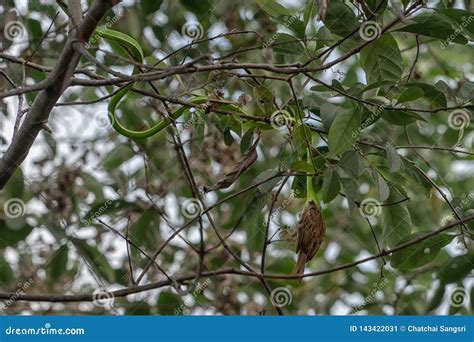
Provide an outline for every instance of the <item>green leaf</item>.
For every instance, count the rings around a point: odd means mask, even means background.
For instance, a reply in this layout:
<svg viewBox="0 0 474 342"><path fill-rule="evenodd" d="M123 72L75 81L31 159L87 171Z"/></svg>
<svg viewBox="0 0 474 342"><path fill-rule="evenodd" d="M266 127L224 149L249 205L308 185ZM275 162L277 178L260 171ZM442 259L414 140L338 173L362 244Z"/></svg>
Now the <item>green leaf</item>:
<svg viewBox="0 0 474 342"><path fill-rule="evenodd" d="M439 270L438 275L439 279L445 284L455 283L462 280L470 273L471 273L474 267L474 253L473 252L455 257L451 260Z"/></svg>
<svg viewBox="0 0 474 342"><path fill-rule="evenodd" d="M100 202L104 200L103 185L97 178L92 175L82 171L81 173L81 177L87 190L94 194L96 202Z"/></svg>
<svg viewBox="0 0 474 342"><path fill-rule="evenodd" d="M412 228L410 215L405 202L397 203L404 198L397 190L394 186L390 191L390 195L384 203L385 205L382 209L383 243L388 247L394 247L411 233Z"/></svg>
<svg viewBox="0 0 474 342"><path fill-rule="evenodd" d="M351 112L349 111L339 113L334 120L329 130L328 138L329 152L329 156L333 157L339 154L341 154L350 149L357 139L358 135L358 130L361 124L360 113L355 110Z"/></svg>
<svg viewBox="0 0 474 342"><path fill-rule="evenodd" d="M381 16L385 10L387 5L387 1L383 0L364 0L366 1L361 1L360 3L366 16L368 17L374 14L375 12L379 16Z"/></svg>
<svg viewBox="0 0 474 342"><path fill-rule="evenodd" d="M393 37L389 34L385 34L362 50L360 54L361 61L361 65L366 74L366 78L369 83L380 81L390 81L397 82L401 77L403 70L403 60L397 43Z"/></svg>
<svg viewBox="0 0 474 342"><path fill-rule="evenodd" d="M91 224L94 219L111 213L115 213L124 209L129 209L131 210L140 208L135 202L130 202L120 199L113 200L109 199L108 200L95 204L83 218L80 222L86 225Z"/></svg>
<svg viewBox="0 0 474 342"><path fill-rule="evenodd" d="M107 154L107 155L103 160L103 167L109 170L112 170L117 168L124 163L132 158L136 154L130 146L124 144L120 144L115 148Z"/></svg>
<svg viewBox="0 0 474 342"><path fill-rule="evenodd" d="M431 299L428 304L426 311L426 313L429 313L439 306L441 304L444 297L446 288L445 284L441 283L437 286L437 287Z"/></svg>
<svg viewBox="0 0 474 342"><path fill-rule="evenodd" d="M11 247L15 245L19 242L24 240L30 234L33 229L34 228L26 223L21 227L12 229L8 226L4 220L0 219L0 250L7 247Z"/></svg>
<svg viewBox="0 0 474 342"><path fill-rule="evenodd" d="M398 172L401 168L403 164L401 159L396 150L393 146L387 143L385 146L389 167L389 171L393 173Z"/></svg>
<svg viewBox="0 0 474 342"><path fill-rule="evenodd" d="M295 16L290 16L292 17L285 17L282 21L283 25L287 26L290 29L295 33L297 37L303 41L305 40L305 29L306 25L300 19Z"/></svg>
<svg viewBox="0 0 474 342"><path fill-rule="evenodd" d="M12 281L14 280L14 277L12 269L10 265L4 258L1 254L0 256L0 287L2 287L2 285L7 285Z"/></svg>
<svg viewBox="0 0 474 342"><path fill-rule="evenodd" d="M163 291L165 292L161 292L158 298L157 305L158 313L161 315L167 315L182 314L183 304L182 298L178 295L168 291Z"/></svg>
<svg viewBox="0 0 474 342"><path fill-rule="evenodd" d="M328 167L325 172L323 176L324 179L322 189L323 196L323 200L326 204L327 203L331 202L334 198L336 198L339 193L341 185L340 184L338 174L334 171L332 167Z"/></svg>
<svg viewBox="0 0 474 342"><path fill-rule="evenodd" d="M349 110L347 110L339 106L334 105L330 103L324 103L320 108L320 116L323 123L324 128L327 130L331 129L330 128L332 123L338 114L344 111L349 112Z"/></svg>
<svg viewBox="0 0 474 342"><path fill-rule="evenodd" d="M426 122L426 120L420 115L414 112L407 111L389 110L384 110L381 115L382 118L390 123L401 126L406 126L411 124L417 121L422 121Z"/></svg>
<svg viewBox="0 0 474 342"><path fill-rule="evenodd" d="M356 180L349 178L342 178L341 176L340 180L343 190L344 193L348 202L351 211L355 208L355 204L358 200L358 194L359 186Z"/></svg>
<svg viewBox="0 0 474 342"><path fill-rule="evenodd" d="M307 162L300 160L299 160L292 163L290 169L294 171L304 172L309 173L314 173L313 166Z"/></svg>
<svg viewBox="0 0 474 342"><path fill-rule="evenodd" d="M260 86L258 87L254 87L253 91L257 104L261 110L265 115L271 115L273 112L273 94L270 89L264 86Z"/></svg>
<svg viewBox="0 0 474 342"><path fill-rule="evenodd" d="M29 29L32 35L32 40L39 41L43 35L42 29L41 27L41 23L37 20L29 18L28 21L28 23Z"/></svg>
<svg viewBox="0 0 474 342"><path fill-rule="evenodd" d="M466 44L467 42L466 38L461 34L455 33L455 29L459 28L459 24L455 25L451 17L440 11L436 10L430 13L423 13L413 18L414 24L410 24L396 30L397 31L418 34L443 40L445 40L444 44L451 42L462 44Z"/></svg>
<svg viewBox="0 0 474 342"><path fill-rule="evenodd" d="M257 2L259 7L266 13L271 17L276 18L280 16L290 16L291 14L289 10L285 7L276 1L274 0L258 0Z"/></svg>
<svg viewBox="0 0 474 342"><path fill-rule="evenodd" d="M400 103L410 102L418 99L419 98L424 96L424 94L423 90L417 87L409 87L411 88L405 90L398 98L397 102Z"/></svg>
<svg viewBox="0 0 474 342"><path fill-rule="evenodd" d="M428 109L434 109L443 108L447 107L447 101L446 97L443 92L438 89L432 85L423 83L411 83L406 85L410 91L414 88L418 88L422 90L424 94L422 98L426 101L425 104Z"/></svg>
<svg viewBox="0 0 474 342"><path fill-rule="evenodd" d="M452 8L448 9L443 9L438 11L447 18L451 19L453 24L453 28L456 30L461 30L461 32L472 40L474 40L474 20L472 20L474 13L464 10Z"/></svg>
<svg viewBox="0 0 474 342"><path fill-rule="evenodd" d="M308 26L308 25L314 16L315 10L315 1L309 0L307 3L304 13L304 27L307 28Z"/></svg>
<svg viewBox="0 0 474 342"><path fill-rule="evenodd" d="M55 254L50 263L49 264L49 278L53 284L57 280L61 277L61 275L65 273L68 260L68 249L67 245L62 245L59 249Z"/></svg>
<svg viewBox="0 0 474 342"><path fill-rule="evenodd" d="M198 1L194 0L180 0L180 1L186 9L196 14L199 19L199 17L203 17L207 14L208 16L210 11L214 5L208 0L202 0Z"/></svg>
<svg viewBox="0 0 474 342"><path fill-rule="evenodd" d="M441 249L442 248L451 242L454 237L453 235L443 234L437 234L419 243L412 245L393 254L390 260L392 267L403 270L408 270L417 268L427 264L435 259ZM429 233L429 230L412 234L400 241L401 244L414 240Z"/></svg>
<svg viewBox="0 0 474 342"><path fill-rule="evenodd" d="M136 222L131 225L130 230L130 237L132 241L140 246L145 246L151 250L156 245L159 240L160 236L160 217L153 206L152 206L144 211L140 216Z"/></svg>
<svg viewBox="0 0 474 342"><path fill-rule="evenodd" d="M350 7L343 2L333 1L329 1L326 16L323 21L325 26L333 33L343 37L348 35L357 29L359 25L356 17L354 13Z"/></svg>
<svg viewBox="0 0 474 342"><path fill-rule="evenodd" d="M90 265L97 274L110 283L113 283L115 280L115 272L108 262L106 257L95 247L89 244L84 240L74 238L72 241L74 242L74 246L78 249L79 253L87 260L88 265Z"/></svg>
<svg viewBox="0 0 474 342"><path fill-rule="evenodd" d="M265 232L263 209L266 203L267 195L257 192L251 200L252 205L249 209L241 225L246 228L247 237L247 241L246 245L250 253L260 251L263 245Z"/></svg>
<svg viewBox="0 0 474 342"><path fill-rule="evenodd" d="M255 129L254 128L250 128L252 129L247 130L243 136L241 140L240 147L240 151L242 155L245 154L245 153L252 144Z"/></svg>
<svg viewBox="0 0 474 342"><path fill-rule="evenodd" d="M346 174L352 178L358 178L361 173L361 166L359 161L359 157L358 153L353 150L349 150L345 152L342 155L338 164L339 167L343 169L346 173Z"/></svg>
<svg viewBox="0 0 474 342"><path fill-rule="evenodd" d="M142 10L145 16L150 14L154 13L159 10L163 1L161 0L141 0L140 3Z"/></svg>
<svg viewBox="0 0 474 342"><path fill-rule="evenodd" d="M283 33L278 32L276 38L272 44L273 50L276 54L287 55L293 55L300 56L305 54L305 49L303 45L298 38L289 34Z"/></svg>
<svg viewBox="0 0 474 342"><path fill-rule="evenodd" d="M23 174L20 168L18 168L13 174L12 176L5 186L4 190L3 188L3 193L5 200L7 200L15 198L19 199L23 199L24 193L24 179Z"/></svg>
<svg viewBox="0 0 474 342"><path fill-rule="evenodd" d="M390 190L388 185L384 178L383 178L375 167L373 167L372 170L372 175L374 179L376 186L378 194L378 198L380 202L384 202L388 197L390 193Z"/></svg>
<svg viewBox="0 0 474 342"><path fill-rule="evenodd" d="M129 303L125 306L126 308L125 315L146 316L152 315L151 310L151 306L145 301L134 301Z"/></svg>

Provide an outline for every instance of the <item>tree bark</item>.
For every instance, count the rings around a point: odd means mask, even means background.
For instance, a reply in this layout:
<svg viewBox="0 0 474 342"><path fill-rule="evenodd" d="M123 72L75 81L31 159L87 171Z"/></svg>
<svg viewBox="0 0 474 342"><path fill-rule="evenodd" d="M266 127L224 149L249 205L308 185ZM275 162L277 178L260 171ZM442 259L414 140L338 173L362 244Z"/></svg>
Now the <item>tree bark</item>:
<svg viewBox="0 0 474 342"><path fill-rule="evenodd" d="M52 109L68 85L80 60L81 53L74 49L74 43L78 41L88 41L101 19L119 0L95 0L82 21L79 27L74 27L70 30L68 38L58 61L46 80L46 85L44 89L40 91L38 95L35 99L29 111L12 142L0 160L0 190L4 187L15 171L21 164L27 156L32 145L48 120Z"/></svg>

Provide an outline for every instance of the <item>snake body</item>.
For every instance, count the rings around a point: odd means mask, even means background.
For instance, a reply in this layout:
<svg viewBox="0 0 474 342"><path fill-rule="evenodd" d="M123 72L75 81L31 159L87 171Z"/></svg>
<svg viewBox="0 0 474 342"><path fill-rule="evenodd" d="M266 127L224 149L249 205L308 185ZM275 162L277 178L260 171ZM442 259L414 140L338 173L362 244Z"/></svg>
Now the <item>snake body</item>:
<svg viewBox="0 0 474 342"><path fill-rule="evenodd" d="M108 106L108 117L113 129L123 136L133 139L144 139L153 136L163 130L173 121L179 118L191 108L200 106L209 102L208 96L196 96L187 101L191 104L189 106L183 105L172 113L169 117L165 118L146 130L132 130L125 127L120 121L116 115L117 108L121 102L133 88L135 82L131 82L118 91L112 98ZM136 40L121 32L104 28L97 30L97 35L113 43L115 48L122 50L121 52L126 54L139 64L143 64L144 56L143 51L140 45ZM241 108L232 104L224 104L224 108L243 113ZM134 67L134 73L140 72L140 68Z"/></svg>

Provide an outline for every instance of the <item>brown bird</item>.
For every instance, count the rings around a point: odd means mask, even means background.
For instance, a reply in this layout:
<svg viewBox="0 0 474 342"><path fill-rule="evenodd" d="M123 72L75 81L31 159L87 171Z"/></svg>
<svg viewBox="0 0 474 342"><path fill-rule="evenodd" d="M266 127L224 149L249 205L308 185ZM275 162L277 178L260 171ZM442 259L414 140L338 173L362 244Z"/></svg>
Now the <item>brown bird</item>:
<svg viewBox="0 0 474 342"><path fill-rule="evenodd" d="M320 248L325 235L325 226L319 207L312 201L310 201L304 210L297 226L297 242L296 253L299 253L297 262L293 271L293 274L301 274L304 272L305 264L311 260Z"/></svg>

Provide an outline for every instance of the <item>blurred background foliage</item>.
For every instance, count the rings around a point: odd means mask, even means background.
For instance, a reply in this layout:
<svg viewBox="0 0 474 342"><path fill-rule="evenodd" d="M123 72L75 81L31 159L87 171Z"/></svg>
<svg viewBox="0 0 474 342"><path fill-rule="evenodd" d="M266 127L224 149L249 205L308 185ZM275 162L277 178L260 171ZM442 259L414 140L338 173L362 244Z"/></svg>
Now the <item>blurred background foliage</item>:
<svg viewBox="0 0 474 342"><path fill-rule="evenodd" d="M290 275L296 257L289 237L306 200L306 184L303 176L279 177L255 186L279 172L305 173L317 167L313 182L320 198L327 229L326 240L306 271L323 271L379 252L373 234L377 236L381 248L387 249L456 219L433 183L445 194L461 218L473 213L474 195L473 131L470 121L462 130L450 128L447 108L472 102L474 87L472 70L474 21L450 44L443 45L473 8L472 0L459 1L426 1L431 10L422 10L394 27L360 53L314 76L330 87L307 80L301 73L292 79L299 100L296 105L287 81L236 77L245 70L223 70L184 74L153 82L162 95L179 98L203 94L239 103L249 114L265 118L283 108L294 122L300 109L304 114L306 127L272 129L271 125L213 113L189 113L177 123L198 186L211 186L229 172L251 144L257 131L261 131L257 161L229 188L204 195L208 207L226 199L210 211L220 231L237 254L258 269L270 206L273 210L265 272ZM151 256L176 229L190 220L181 212L183 201L193 197L179 164L169 131L137 143L116 134L107 124L106 96L116 87L73 87L66 91L50 116L51 133L43 131L28 159L0 195L1 206L13 197L26 203L25 215L15 218L0 216L0 292L13 292L30 278L34 281L25 292L31 294L91 293L99 288L114 289L132 285L125 241L98 220L128 235ZM253 1L129 0L119 4L99 24L128 34L137 40L144 50L147 65L165 69L207 54L212 63L256 63L301 65L354 30L378 8L374 21L383 27L414 2L408 0L383 2L331 0L325 20L318 22L315 4L307 0ZM461 289L465 298L471 297L474 254L471 237L474 224L468 224L463 235L459 227L386 258L381 278L381 258L343 270L305 279L300 285L295 281L269 280L270 288L288 287L292 299L281 309L288 314L376 314L471 314L472 301L454 302L452 292ZM233 274L202 278L203 290L184 297L167 287L116 299L111 307L87 303L13 303L4 313L93 314L276 314L269 297L258 280ZM28 29L22 40L11 41L2 37L2 52L48 67L54 67L67 36L67 18L54 1L4 1L0 26L17 19ZM196 220L161 252L158 263L169 273L177 276L194 274L198 266L199 226ZM372 116L377 107L365 105L339 92L368 100L382 100L437 112L384 111L354 136L344 128L330 130L337 117L359 113L361 121ZM121 120L129 127L139 129L160 119L158 100L134 92L121 106ZM204 215L206 255L205 271L241 267L221 246ZM130 60L114 53L113 47L100 38L88 49L97 59L121 72L132 73ZM10 141L17 103L17 97L1 101L0 149L4 150ZM22 65L3 58L0 67L17 84L22 84ZM391 205L371 208L379 213L367 221L357 206L367 197ZM364 42L359 34L353 35L336 49L329 61ZM132 246L130 256L136 278L148 261ZM25 67L27 85L43 81L48 73ZM83 58L80 67L105 78L112 77ZM182 28L191 22L200 43L189 46L191 39ZM152 267L141 283L165 279L161 273ZM314 161L308 164L304 137L310 133ZM410 145L460 149L471 154L432 149L414 149ZM137 89L151 92L149 84L140 82ZM0 89L11 89L11 85L1 77ZM453 7L467 12L449 17ZM35 99L35 91L25 95L28 103ZM241 33L206 40L233 31ZM87 71L74 77L88 79ZM325 64L319 58L309 66ZM43 38L57 12L52 28ZM272 74L258 69L255 74ZM472 117L472 108L463 110ZM87 219L99 211L96 219Z"/></svg>

